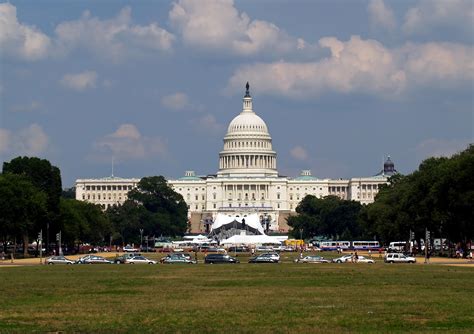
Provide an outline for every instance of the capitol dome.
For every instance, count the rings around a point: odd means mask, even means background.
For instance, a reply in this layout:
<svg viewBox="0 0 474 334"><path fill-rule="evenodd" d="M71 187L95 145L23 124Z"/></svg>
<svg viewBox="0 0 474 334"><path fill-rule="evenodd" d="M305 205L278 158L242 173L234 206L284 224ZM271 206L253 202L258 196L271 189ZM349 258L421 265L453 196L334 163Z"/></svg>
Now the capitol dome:
<svg viewBox="0 0 474 334"><path fill-rule="evenodd" d="M271 137L266 124L253 110L252 103L252 99L249 92L249 86L247 82L246 89L246 93L243 99L243 111L231 121L224 139L224 148L219 155L219 176L242 176L246 177L255 176L277 176L276 163L276 154L272 149Z"/></svg>
<svg viewBox="0 0 474 334"><path fill-rule="evenodd" d="M254 133L254 132L268 135L268 129L264 121L257 115L253 112L243 112L234 118L231 122L228 127L227 134L232 134L246 132L250 132Z"/></svg>

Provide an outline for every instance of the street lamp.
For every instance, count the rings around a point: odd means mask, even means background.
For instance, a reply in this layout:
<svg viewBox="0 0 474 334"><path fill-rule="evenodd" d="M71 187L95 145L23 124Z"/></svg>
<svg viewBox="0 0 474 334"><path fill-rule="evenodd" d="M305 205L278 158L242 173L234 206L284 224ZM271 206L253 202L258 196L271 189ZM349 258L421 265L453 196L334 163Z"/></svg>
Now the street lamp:
<svg viewBox="0 0 474 334"><path fill-rule="evenodd" d="M142 227L140 230L140 250L142 246L143 232L144 231Z"/></svg>

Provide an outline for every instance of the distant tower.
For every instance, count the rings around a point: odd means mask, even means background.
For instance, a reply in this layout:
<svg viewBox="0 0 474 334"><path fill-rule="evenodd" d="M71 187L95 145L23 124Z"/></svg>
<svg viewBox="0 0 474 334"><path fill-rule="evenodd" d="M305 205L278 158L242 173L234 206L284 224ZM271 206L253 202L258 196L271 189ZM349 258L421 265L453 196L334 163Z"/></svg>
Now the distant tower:
<svg viewBox="0 0 474 334"><path fill-rule="evenodd" d="M391 176L398 173L398 172L395 168L395 166L392 160L391 159L390 155L388 155L387 159L384 163L383 168L383 170L376 175L389 176Z"/></svg>

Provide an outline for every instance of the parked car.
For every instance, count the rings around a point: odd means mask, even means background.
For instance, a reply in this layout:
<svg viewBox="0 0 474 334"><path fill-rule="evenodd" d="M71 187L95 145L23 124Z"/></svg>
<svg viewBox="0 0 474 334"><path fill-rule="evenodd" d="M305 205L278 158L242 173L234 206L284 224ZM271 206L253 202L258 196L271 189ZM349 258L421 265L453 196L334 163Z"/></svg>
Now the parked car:
<svg viewBox="0 0 474 334"><path fill-rule="evenodd" d="M63 256L52 256L46 260L46 264L50 265L61 264L65 264L69 265L74 264L74 261L70 260Z"/></svg>
<svg viewBox="0 0 474 334"><path fill-rule="evenodd" d="M329 263L329 260L322 258L324 257L311 255L310 256L306 256L300 259L301 258L297 258L293 261L296 263Z"/></svg>
<svg viewBox="0 0 474 334"><path fill-rule="evenodd" d="M133 257L126 259L125 262L127 264L156 264L157 262L153 260L147 258L143 256L133 256Z"/></svg>
<svg viewBox="0 0 474 334"><path fill-rule="evenodd" d="M225 254L208 254L205 258L204 262L209 264L226 263L239 263L241 262L237 259L229 255Z"/></svg>
<svg viewBox="0 0 474 334"><path fill-rule="evenodd" d="M103 257L89 254L76 260L76 264L109 264L113 263L112 261L108 260Z"/></svg>
<svg viewBox="0 0 474 334"><path fill-rule="evenodd" d="M135 256L141 256L141 254L139 253L127 253L116 257L113 261L116 264L122 264L126 262L126 260Z"/></svg>
<svg viewBox="0 0 474 334"><path fill-rule="evenodd" d="M249 263L277 263L280 261L280 257L279 254L275 253L265 253L254 257L249 260Z"/></svg>
<svg viewBox="0 0 474 334"><path fill-rule="evenodd" d="M389 253L385 255L384 262L389 263L414 263L416 262L416 258L415 257L407 256L403 254L397 253Z"/></svg>
<svg viewBox="0 0 474 334"><path fill-rule="evenodd" d="M237 252L250 252L250 249L248 247L244 246L232 246L228 248L228 252L230 253Z"/></svg>
<svg viewBox="0 0 474 334"><path fill-rule="evenodd" d="M127 246L123 247L123 251L126 252L138 252L141 251L137 248L133 247L129 245L125 245Z"/></svg>
<svg viewBox="0 0 474 334"><path fill-rule="evenodd" d="M375 260L358 255L357 263L365 263L374 264L375 262Z"/></svg>
<svg viewBox="0 0 474 334"><path fill-rule="evenodd" d="M345 254L347 255L344 255L338 258L335 258L331 261L334 263L343 263L350 262L353 255L349 254Z"/></svg>
<svg viewBox="0 0 474 334"><path fill-rule="evenodd" d="M257 248L256 246L256 251L259 252L264 252L273 251L273 246L258 246Z"/></svg>
<svg viewBox="0 0 474 334"><path fill-rule="evenodd" d="M195 264L196 262L185 256L182 256L182 254L171 254L164 257L160 260L161 263L166 264Z"/></svg>

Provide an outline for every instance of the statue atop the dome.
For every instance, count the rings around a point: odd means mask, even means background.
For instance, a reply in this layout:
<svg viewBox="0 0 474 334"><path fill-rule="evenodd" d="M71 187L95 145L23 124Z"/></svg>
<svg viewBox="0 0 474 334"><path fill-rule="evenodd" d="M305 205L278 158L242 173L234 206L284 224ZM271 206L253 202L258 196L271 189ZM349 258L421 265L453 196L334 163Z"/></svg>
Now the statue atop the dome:
<svg viewBox="0 0 474 334"><path fill-rule="evenodd" d="M250 97L249 88L250 86L248 81L246 84L246 92L245 97Z"/></svg>

